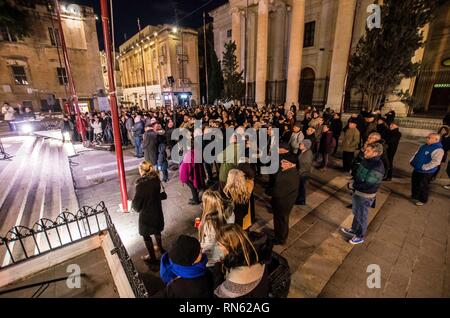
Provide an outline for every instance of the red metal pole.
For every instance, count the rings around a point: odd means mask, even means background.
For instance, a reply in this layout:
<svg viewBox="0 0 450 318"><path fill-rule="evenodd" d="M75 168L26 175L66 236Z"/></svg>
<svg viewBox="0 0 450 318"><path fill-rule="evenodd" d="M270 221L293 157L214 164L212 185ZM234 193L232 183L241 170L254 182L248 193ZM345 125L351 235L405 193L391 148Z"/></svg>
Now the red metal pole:
<svg viewBox="0 0 450 318"><path fill-rule="evenodd" d="M121 195L123 211L128 213L128 199L124 165L119 122L118 109L116 94L116 88L114 78L114 66L112 52L109 28L109 13L106 0L101 0L101 11L103 32L106 57L108 69L109 89L109 93L113 127L113 131L115 146L117 163L119 175Z"/></svg>
<svg viewBox="0 0 450 318"><path fill-rule="evenodd" d="M69 83L70 92L72 96L74 106L76 113L77 129L82 137L82 141L85 142L86 138L86 127L81 119L80 110L78 104L78 98L76 92L74 79L73 78L65 40L60 12L60 8L58 0L55 0L55 7L58 19L60 40L63 53L64 61L67 75Z"/></svg>

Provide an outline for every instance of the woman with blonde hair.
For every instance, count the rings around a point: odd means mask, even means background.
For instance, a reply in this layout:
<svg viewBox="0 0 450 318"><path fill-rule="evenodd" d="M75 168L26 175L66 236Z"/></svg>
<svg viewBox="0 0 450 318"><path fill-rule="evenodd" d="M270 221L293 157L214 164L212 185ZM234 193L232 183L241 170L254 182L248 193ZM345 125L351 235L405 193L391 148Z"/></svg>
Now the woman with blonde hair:
<svg viewBox="0 0 450 318"><path fill-rule="evenodd" d="M162 256L165 251L162 246L162 242L161 233L164 228L164 219L161 201L161 182L159 178L159 174L155 167L148 161L143 161L139 166L140 177L135 184L136 189L132 204L132 209L139 213L139 233L143 238L149 254L141 258L146 262L147 262L151 270L158 270L159 261L157 260L152 238L151 235L155 235L156 244Z"/></svg>
<svg viewBox="0 0 450 318"><path fill-rule="evenodd" d="M271 252L271 246L264 245L259 248L255 246L241 227L235 224L229 224L223 226L221 230L217 235L217 241L225 257L223 259L223 266L225 270L225 281L218 286L215 290L215 296L222 298L267 298L269 295L270 285L268 271L263 261Z"/></svg>
<svg viewBox="0 0 450 318"><path fill-rule="evenodd" d="M210 267L214 266L224 256L221 252L216 240L216 235L220 230L223 225L235 223L235 217L232 203L228 200L224 200L219 192L210 190L204 192L202 201L203 203L203 211L199 228L199 239L203 253L208 256L208 262L207 266Z"/></svg>
<svg viewBox="0 0 450 318"><path fill-rule="evenodd" d="M254 180L247 178L244 172L237 169L233 169L229 171L226 184L223 190L224 194L232 201L234 205L235 223L241 226L246 231L251 225L251 199L253 191L254 185Z"/></svg>

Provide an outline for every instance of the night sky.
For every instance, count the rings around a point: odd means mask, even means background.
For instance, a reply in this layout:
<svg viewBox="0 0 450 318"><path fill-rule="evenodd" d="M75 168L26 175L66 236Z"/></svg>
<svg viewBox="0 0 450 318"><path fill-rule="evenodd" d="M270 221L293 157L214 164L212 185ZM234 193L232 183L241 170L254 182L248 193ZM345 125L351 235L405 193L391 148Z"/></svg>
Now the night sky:
<svg viewBox="0 0 450 318"><path fill-rule="evenodd" d="M227 0L113 0L116 49L129 38L138 32L137 18L140 17L142 29L147 25L154 25L166 23L173 24L178 20L177 26L186 27L191 27L196 28L201 26L203 22L203 12L208 12L217 7L227 2ZM67 2L75 3L84 5L93 6L96 13L100 17L100 0L67 0ZM97 24L97 30L99 38L100 49L103 49L102 31L100 19ZM191 16L189 14L197 9Z"/></svg>

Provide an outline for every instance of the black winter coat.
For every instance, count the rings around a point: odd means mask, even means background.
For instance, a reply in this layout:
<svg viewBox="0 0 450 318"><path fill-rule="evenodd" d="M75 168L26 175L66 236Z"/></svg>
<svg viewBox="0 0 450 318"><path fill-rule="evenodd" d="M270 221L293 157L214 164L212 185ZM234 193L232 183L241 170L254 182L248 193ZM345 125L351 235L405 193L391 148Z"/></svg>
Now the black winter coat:
<svg viewBox="0 0 450 318"><path fill-rule="evenodd" d="M155 177L141 177L136 182L136 191L132 203L132 208L137 212L139 212L139 235L144 236L158 234L162 232L164 228L164 219L161 202L160 193L160 188L161 186L159 178Z"/></svg>
<svg viewBox="0 0 450 318"><path fill-rule="evenodd" d="M402 135L399 130L398 127L397 129L384 131L383 139L385 140L387 147L387 154L388 158L392 158L394 157L396 152Z"/></svg>
<svg viewBox="0 0 450 318"><path fill-rule="evenodd" d="M152 131L147 131L144 135L143 142L142 146L144 151L144 156L145 160L151 163L155 166L158 164L158 136L156 132Z"/></svg>
<svg viewBox="0 0 450 318"><path fill-rule="evenodd" d="M320 141L319 150L320 153L324 153L331 154L333 151L336 144L333 140L334 140L334 137L332 132L330 131L327 132L322 134Z"/></svg>

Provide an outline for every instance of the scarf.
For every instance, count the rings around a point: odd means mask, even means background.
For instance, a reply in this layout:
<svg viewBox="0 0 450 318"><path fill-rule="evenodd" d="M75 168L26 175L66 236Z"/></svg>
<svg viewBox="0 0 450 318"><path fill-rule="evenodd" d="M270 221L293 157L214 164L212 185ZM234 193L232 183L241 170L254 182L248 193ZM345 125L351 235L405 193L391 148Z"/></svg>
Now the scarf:
<svg viewBox="0 0 450 318"><path fill-rule="evenodd" d="M207 263L207 259L206 255L203 255L201 261L197 263L190 266L184 266L173 263L170 259L168 253L165 253L161 259L160 272L160 276L166 285L174 279L178 277L190 279L201 277L206 273L207 269L206 265Z"/></svg>

